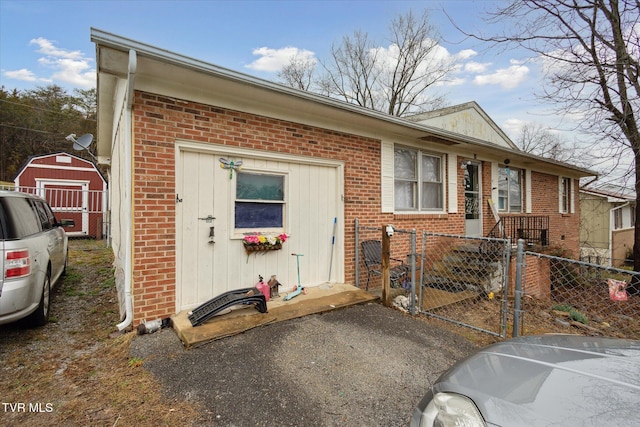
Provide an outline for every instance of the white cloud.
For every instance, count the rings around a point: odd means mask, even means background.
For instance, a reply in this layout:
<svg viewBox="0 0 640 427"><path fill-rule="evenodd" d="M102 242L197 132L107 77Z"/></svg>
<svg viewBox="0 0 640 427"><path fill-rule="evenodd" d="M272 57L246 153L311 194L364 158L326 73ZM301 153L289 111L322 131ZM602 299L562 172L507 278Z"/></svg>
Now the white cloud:
<svg viewBox="0 0 640 427"><path fill-rule="evenodd" d="M87 60L82 60L60 59L53 64L53 68L59 70L52 75L52 79L71 83L83 87L91 87L95 85L96 77L95 70L91 68L91 67Z"/></svg>
<svg viewBox="0 0 640 427"><path fill-rule="evenodd" d="M39 46L38 52L43 54L49 57L54 57L71 59L76 60L85 58L81 51L70 51L58 48L54 46L53 42L44 38L40 37L41 38L32 39L29 44Z"/></svg>
<svg viewBox="0 0 640 427"><path fill-rule="evenodd" d="M477 55L477 52L471 49L465 49L461 51L454 55L455 56L457 60L461 60L461 61L469 59Z"/></svg>
<svg viewBox="0 0 640 427"><path fill-rule="evenodd" d="M525 80L530 70L527 66L522 65L512 62L513 65L507 68L498 69L494 73L476 76L473 81L477 86L492 85L498 85L505 89L512 89L516 87Z"/></svg>
<svg viewBox="0 0 640 427"><path fill-rule="evenodd" d="M12 79L30 82L34 82L39 81L37 77L34 73L24 68L23 69L11 71L7 71L2 74Z"/></svg>
<svg viewBox="0 0 640 427"><path fill-rule="evenodd" d="M482 63L471 61L465 64L464 65L464 71L467 72L477 74L486 72L486 71L491 64L492 63Z"/></svg>
<svg viewBox="0 0 640 427"><path fill-rule="evenodd" d="M256 71L275 72L280 71L284 66L288 65L291 59L296 56L305 59L313 60L315 54L311 51L289 46L278 49L263 47L253 50L252 54L260 57L246 66L246 67Z"/></svg>
<svg viewBox="0 0 640 427"><path fill-rule="evenodd" d="M85 55L79 51L71 51L55 47L53 42L43 38L38 38L30 40L30 45L34 45L38 46L37 52L45 55L37 59L38 64L44 68L52 70L52 74L46 77L40 76L34 71L24 68L17 70L4 71L3 75L10 78L30 82L34 82L69 84L76 87L85 88L95 87L96 81L96 74L95 69L91 66L93 59Z"/></svg>
<svg viewBox="0 0 640 427"><path fill-rule="evenodd" d="M508 119L502 123L501 127L512 139L520 134L522 128L531 123L520 119L512 118Z"/></svg>

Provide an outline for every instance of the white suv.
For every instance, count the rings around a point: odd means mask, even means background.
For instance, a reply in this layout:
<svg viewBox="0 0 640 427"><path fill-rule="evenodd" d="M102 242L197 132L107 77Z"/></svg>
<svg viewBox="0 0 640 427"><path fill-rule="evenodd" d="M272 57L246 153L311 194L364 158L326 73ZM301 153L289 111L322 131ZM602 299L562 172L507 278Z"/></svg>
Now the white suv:
<svg viewBox="0 0 640 427"><path fill-rule="evenodd" d="M65 271L67 263L68 242L66 234L62 227L73 225L73 221L67 221L63 224L58 222L52 210L46 201L38 197L20 192L0 191L0 285L0 325L16 321L25 318L32 326L40 326L46 324L49 314L51 290Z"/></svg>

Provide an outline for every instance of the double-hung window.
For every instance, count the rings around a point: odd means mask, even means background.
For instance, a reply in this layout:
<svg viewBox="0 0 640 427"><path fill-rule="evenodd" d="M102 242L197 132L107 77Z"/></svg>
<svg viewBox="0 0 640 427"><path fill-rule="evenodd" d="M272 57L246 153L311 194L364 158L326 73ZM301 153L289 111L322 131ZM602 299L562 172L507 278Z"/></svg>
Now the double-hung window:
<svg viewBox="0 0 640 427"><path fill-rule="evenodd" d="M501 165L498 170L498 177L499 181L498 186L498 205L499 211L506 212L514 212L512 213L522 212L522 193L523 175L522 170L510 168Z"/></svg>
<svg viewBox="0 0 640 427"><path fill-rule="evenodd" d="M394 195L395 211L411 211L438 212L443 210L444 202L443 179L443 156L403 147L396 147L394 151Z"/></svg>
<svg viewBox="0 0 640 427"><path fill-rule="evenodd" d="M571 179L563 177L560 180L560 213L570 213L571 209Z"/></svg>
<svg viewBox="0 0 640 427"><path fill-rule="evenodd" d="M279 231L284 229L285 207L285 176L281 174L274 174L242 171L237 173L234 217L236 230L245 230L267 229Z"/></svg>

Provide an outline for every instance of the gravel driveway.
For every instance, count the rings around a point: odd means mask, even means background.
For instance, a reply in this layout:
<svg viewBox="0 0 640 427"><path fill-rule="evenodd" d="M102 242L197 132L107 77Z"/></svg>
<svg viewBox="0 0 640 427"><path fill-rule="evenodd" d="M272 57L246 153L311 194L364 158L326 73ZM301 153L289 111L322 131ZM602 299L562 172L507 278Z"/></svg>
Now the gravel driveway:
<svg viewBox="0 0 640 427"><path fill-rule="evenodd" d="M208 411L204 418L213 426L407 426L414 407L425 392L429 384L456 361L473 352L475 345L461 337L376 303L370 303L268 325L231 337L186 350L174 332L169 329L137 337L131 342L131 357L141 358L144 366L164 385L170 396L204 404Z"/></svg>

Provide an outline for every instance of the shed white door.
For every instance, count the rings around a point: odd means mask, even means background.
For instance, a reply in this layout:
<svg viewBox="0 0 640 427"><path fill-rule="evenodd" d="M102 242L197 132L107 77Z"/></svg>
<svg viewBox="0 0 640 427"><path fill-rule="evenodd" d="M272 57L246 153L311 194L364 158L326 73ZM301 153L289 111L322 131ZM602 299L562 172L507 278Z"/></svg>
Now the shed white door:
<svg viewBox="0 0 640 427"><path fill-rule="evenodd" d="M178 311L191 309L222 293L230 290L254 286L261 275L266 279L275 274L282 285L281 293L289 292L297 281L297 267L295 253L304 255L299 259L302 286L315 286L331 281L344 282L343 211L342 207L343 181L341 164L325 164L298 158L286 159L265 153L256 153L256 157L233 155L229 153L199 152L181 149L178 158L176 181L177 200L176 207L176 307ZM246 229L236 229L236 193L237 173L220 167L219 157L234 158L243 160L242 173L271 174L283 177L284 187L283 230L290 235L282 250L246 255L242 241ZM335 244L332 244L335 217L337 221ZM214 235L210 238L212 226Z"/></svg>
<svg viewBox="0 0 640 427"><path fill-rule="evenodd" d="M77 222L74 227L66 232L70 235L87 235L89 232L89 183L84 181L43 180L36 181L38 190L38 194L49 202L54 212L59 215L63 212L70 214L64 219L72 219Z"/></svg>
<svg viewBox="0 0 640 427"><path fill-rule="evenodd" d="M224 289L216 289L216 276L220 275L225 276L224 266L216 261L216 254L221 250L215 241L226 241L225 230L221 227L217 227L221 215L215 207L216 183L219 168L214 156L210 154L186 151L181 151L178 164L176 207L176 240L177 246L176 261L177 283L177 310L192 308L218 294L224 292Z"/></svg>

